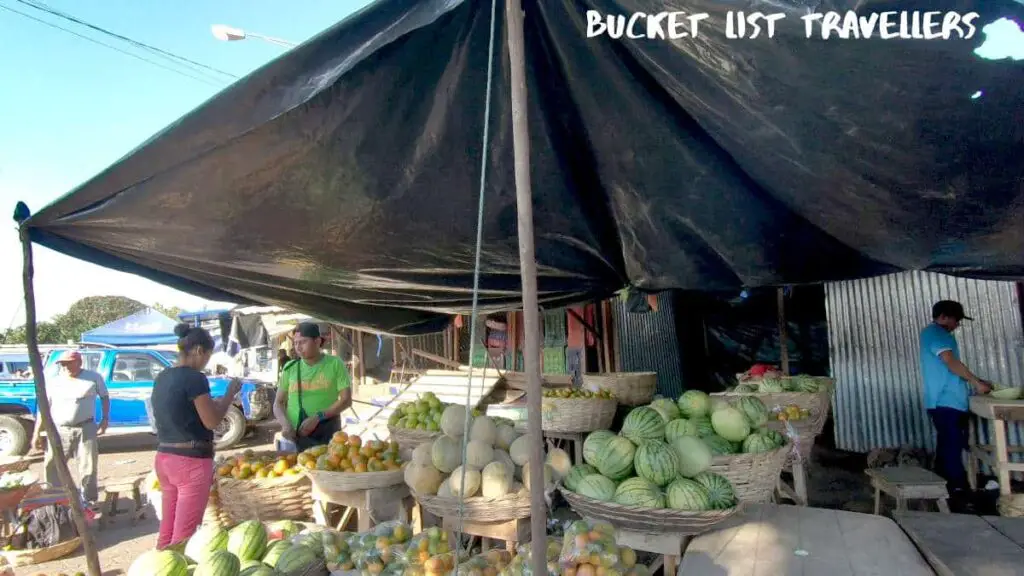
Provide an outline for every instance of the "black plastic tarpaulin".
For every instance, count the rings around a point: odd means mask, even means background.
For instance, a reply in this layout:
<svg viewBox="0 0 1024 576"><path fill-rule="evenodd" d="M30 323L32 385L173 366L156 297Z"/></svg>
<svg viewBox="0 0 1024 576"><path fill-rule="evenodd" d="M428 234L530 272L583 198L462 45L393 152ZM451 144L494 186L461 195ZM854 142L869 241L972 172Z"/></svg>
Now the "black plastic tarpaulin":
<svg viewBox="0 0 1024 576"><path fill-rule="evenodd" d="M985 59L972 52L986 40L981 27L1002 17L1024 21L1024 6L1011 0L900 2L834 0L758 3L688 0L524 0L535 228L541 304L604 296L622 288L722 290L827 281L919 269L990 278L1021 278L1024 267L1024 62ZM355 326L403 334L437 330L448 318L442 314L470 308L491 4L482 0L381 0L238 82L30 220L32 240L72 256L142 275L214 300L274 304ZM507 56L500 0L488 160L481 301L485 309L515 307L520 299ZM862 13L903 10L979 12L977 35L969 40L807 39L801 13L854 9ZM587 38L587 9L613 15L673 10L709 14L695 39ZM729 39L724 36L728 9L786 13L773 38Z"/></svg>

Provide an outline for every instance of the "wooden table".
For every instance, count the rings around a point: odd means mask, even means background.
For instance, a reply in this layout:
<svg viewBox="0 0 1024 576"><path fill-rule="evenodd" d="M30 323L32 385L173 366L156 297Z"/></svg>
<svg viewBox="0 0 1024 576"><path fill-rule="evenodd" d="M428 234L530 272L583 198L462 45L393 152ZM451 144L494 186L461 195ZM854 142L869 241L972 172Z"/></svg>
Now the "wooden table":
<svg viewBox="0 0 1024 576"><path fill-rule="evenodd" d="M312 489L313 509L314 518L317 524L334 527L330 520L332 505L347 507L339 523L335 525L338 530L344 530L352 513L357 513L358 532L368 531L378 524L386 521L399 520L407 523L411 521L415 503L407 486L403 483L391 487L341 492L325 490L314 485Z"/></svg>
<svg viewBox="0 0 1024 576"><path fill-rule="evenodd" d="M679 574L730 576L930 576L934 573L911 542L891 519L867 514L787 505L751 504L717 529L694 538L683 555Z"/></svg>
<svg viewBox="0 0 1024 576"><path fill-rule="evenodd" d="M895 514L895 519L917 546L939 576L1024 576L1024 519L918 512L904 512Z"/></svg>
<svg viewBox="0 0 1024 576"><path fill-rule="evenodd" d="M871 478L872 485L875 490L874 514L880 514L881 502L881 494L885 493L895 498L897 502L896 511L907 511L907 500L918 499L927 499L936 500L939 511L946 513L950 512L947 501L949 496L945 480L933 472L916 466L897 466L867 470L866 474Z"/></svg>
<svg viewBox="0 0 1024 576"><path fill-rule="evenodd" d="M974 426L969 427L969 439L970 453L968 459L968 479L973 490L977 488L978 461L991 467L996 474L1002 496L1011 494L1010 472L1024 472L1024 463L1009 462L1009 452L1024 452L1024 447L1019 446L1009 447L1007 440L1007 430L1006 425L1008 421L1024 421L1024 400L1000 400L987 396L972 396L969 403L970 411L979 418L992 421L994 445L979 445Z"/></svg>

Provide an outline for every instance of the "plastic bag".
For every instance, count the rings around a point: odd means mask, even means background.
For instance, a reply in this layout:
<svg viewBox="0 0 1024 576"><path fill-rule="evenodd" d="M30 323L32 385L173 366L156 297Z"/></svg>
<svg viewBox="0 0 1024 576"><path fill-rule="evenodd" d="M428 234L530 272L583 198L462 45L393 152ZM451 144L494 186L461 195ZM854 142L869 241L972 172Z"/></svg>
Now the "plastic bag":
<svg viewBox="0 0 1024 576"><path fill-rule="evenodd" d="M474 556L468 560L459 564L457 571L457 576L497 576L512 562L512 554L506 550L492 549Z"/></svg>
<svg viewBox="0 0 1024 576"><path fill-rule="evenodd" d="M588 520L580 520L572 523L566 531L559 556L559 564L562 576L595 576L599 574L642 574L638 567L636 552L628 547L616 544L614 527L606 522L596 522ZM643 574L647 570L641 566Z"/></svg>
<svg viewBox="0 0 1024 576"><path fill-rule="evenodd" d="M516 555L508 566L501 571L501 576L535 576L532 569L531 556L531 543L527 542L518 546ZM547 576L560 576L561 573L558 565L558 558L563 544L556 539L549 539L546 552L547 570Z"/></svg>
<svg viewBox="0 0 1024 576"><path fill-rule="evenodd" d="M423 567L430 558L452 552L447 532L437 527L430 527L413 537L409 542L405 552L405 561L408 566Z"/></svg>
<svg viewBox="0 0 1024 576"><path fill-rule="evenodd" d="M455 554L450 552L443 554L435 555L428 558L422 564L410 565L406 566L403 576L443 576L451 573L455 568L457 563Z"/></svg>

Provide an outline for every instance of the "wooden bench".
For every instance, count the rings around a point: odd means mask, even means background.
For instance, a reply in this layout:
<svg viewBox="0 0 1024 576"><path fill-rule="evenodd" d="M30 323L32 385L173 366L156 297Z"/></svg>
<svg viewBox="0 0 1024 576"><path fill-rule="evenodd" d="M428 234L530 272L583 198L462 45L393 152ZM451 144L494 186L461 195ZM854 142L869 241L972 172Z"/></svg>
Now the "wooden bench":
<svg viewBox="0 0 1024 576"><path fill-rule="evenodd" d="M130 494L133 505L133 509L130 513L132 525L136 525L139 520L145 518L146 507L142 497L141 485L145 480L145 476L140 476L136 478L115 483L103 485L102 494L103 501L101 509L102 514L99 520L99 529L102 529L113 521L114 516L119 514L118 507L118 501L121 493Z"/></svg>
<svg viewBox="0 0 1024 576"><path fill-rule="evenodd" d="M936 500L939 511L945 513L949 513L947 500L949 496L945 480L929 470L914 466L899 466L894 467L871 469L866 471L875 490L874 514L880 514L881 502L881 496L883 492L895 498L897 503L896 509L900 512L907 511L907 500L916 499Z"/></svg>

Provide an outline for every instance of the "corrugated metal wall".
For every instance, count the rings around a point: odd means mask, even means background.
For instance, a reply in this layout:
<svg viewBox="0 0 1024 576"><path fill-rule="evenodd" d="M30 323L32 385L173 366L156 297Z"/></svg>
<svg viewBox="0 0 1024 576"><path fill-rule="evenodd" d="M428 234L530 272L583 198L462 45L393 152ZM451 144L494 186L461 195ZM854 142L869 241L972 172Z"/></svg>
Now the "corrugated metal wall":
<svg viewBox="0 0 1024 576"><path fill-rule="evenodd" d="M966 365L980 377L1006 384L1024 385L1024 341L1016 286L1012 283L972 280L921 272L911 272L863 280L827 284L826 304L829 327L830 363L837 385L834 407L837 447L863 453L875 448L907 445L932 449L934 445L933 431L924 408L919 363L919 333L931 320L931 305L938 300L949 299L960 301L975 321L966 323L955 333ZM1011 444L1022 444L1021 427L1010 426L1009 439Z"/></svg>
<svg viewBox="0 0 1024 576"><path fill-rule="evenodd" d="M663 396L675 398L682 394L682 379L678 340L671 294L665 291L657 296L657 310L644 314L631 314L627 312L624 301L615 300L612 306L616 335L616 348L618 356L621 360L621 370L626 372L653 371L658 374L658 393Z"/></svg>

